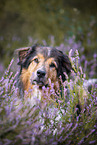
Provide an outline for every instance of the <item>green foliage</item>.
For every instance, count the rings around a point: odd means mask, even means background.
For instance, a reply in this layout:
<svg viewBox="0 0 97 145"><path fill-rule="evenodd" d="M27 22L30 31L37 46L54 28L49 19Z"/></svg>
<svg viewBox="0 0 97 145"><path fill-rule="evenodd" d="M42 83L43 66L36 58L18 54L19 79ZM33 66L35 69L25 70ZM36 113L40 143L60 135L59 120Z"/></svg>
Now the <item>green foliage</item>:
<svg viewBox="0 0 97 145"><path fill-rule="evenodd" d="M33 0L35 1L29 0L30 1L24 0L12 0L14 1L8 0L10 1L4 0L6 1L1 1L0 6L1 7L0 12L0 58L3 59L4 64L7 66L10 60L15 49L21 47L31 45L34 43L32 42L29 43L29 37L33 38L33 41L37 39L39 43L43 40L45 39L48 45L50 44L50 36L54 35L55 39L55 45L59 45L60 43L64 43L64 39L70 37L74 35L76 36L76 41L81 41L81 42L85 48L85 52L84 53L90 57L91 57L91 52L92 54L96 51L97 45L96 41L97 35L97 23L96 16L97 18L97 13L91 13L93 11L90 11L91 6L96 7L95 2L95 1L89 3L89 1L87 4L87 1L83 2L79 2L76 0L73 2L60 0L62 1L55 0L51 1L45 0L46 1L40 0ZM93 9L94 11L95 12L95 9Z"/></svg>

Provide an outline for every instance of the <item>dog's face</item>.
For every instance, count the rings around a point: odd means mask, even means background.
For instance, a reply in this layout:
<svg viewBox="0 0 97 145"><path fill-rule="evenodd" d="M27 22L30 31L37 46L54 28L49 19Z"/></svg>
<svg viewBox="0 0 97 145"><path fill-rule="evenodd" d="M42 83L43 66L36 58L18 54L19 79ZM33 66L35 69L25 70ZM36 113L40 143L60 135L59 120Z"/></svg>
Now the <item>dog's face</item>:
<svg viewBox="0 0 97 145"><path fill-rule="evenodd" d="M49 80L50 78L51 82L55 84L58 80L59 82L59 76L61 76L62 80L65 81L65 77L64 72L68 74L70 73L71 69L72 69L71 64L67 55L65 55L60 51L55 48L48 47L35 46L26 48L23 49L19 49L19 63L17 63L21 66L20 77L20 78L23 84L24 90L28 90L27 91L32 88L33 88L33 85L38 85L41 90L42 86L49 86Z"/></svg>

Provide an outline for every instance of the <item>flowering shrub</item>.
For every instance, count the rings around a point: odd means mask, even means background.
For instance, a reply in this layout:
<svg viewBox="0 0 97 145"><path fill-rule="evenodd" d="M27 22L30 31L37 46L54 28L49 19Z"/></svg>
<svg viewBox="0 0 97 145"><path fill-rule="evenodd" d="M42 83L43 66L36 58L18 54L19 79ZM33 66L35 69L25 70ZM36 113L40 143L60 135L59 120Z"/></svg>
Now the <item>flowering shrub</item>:
<svg viewBox="0 0 97 145"><path fill-rule="evenodd" d="M17 73L15 74L11 71L11 67L14 60L12 60L7 70L3 76L0 81L0 145L4 145L5 144L9 145L14 144L29 144L33 145L33 144L37 145L50 144L54 145L65 144L72 145L76 144L78 145L93 144L97 144L97 110L96 112L97 106L97 95L96 97L97 86L94 86L90 92L83 87L86 76L86 72L88 69L86 66L86 60L83 54L80 59L79 56L78 49L81 53L83 50L80 43L75 43L73 38L69 39L71 40L67 40L67 44L71 44L70 46L62 44L57 48L61 50L65 49L65 51L69 50L69 55L74 71L72 74L72 79L67 77L67 81L63 82L62 89L57 92L59 94L57 98L50 103L45 101L41 101L36 98L38 103L32 107L29 99L25 101L22 97L17 95L18 93L18 89L16 86L16 79ZM93 64L90 68L89 76L95 76L96 72L95 73L96 59L97 55L95 55L94 60L90 63ZM50 94L48 97L48 88L43 87L42 89L44 96L50 98ZM51 95L56 96L56 94L52 83L52 88L50 92ZM83 70L80 65L84 60L85 66ZM80 109L79 104L81 107Z"/></svg>

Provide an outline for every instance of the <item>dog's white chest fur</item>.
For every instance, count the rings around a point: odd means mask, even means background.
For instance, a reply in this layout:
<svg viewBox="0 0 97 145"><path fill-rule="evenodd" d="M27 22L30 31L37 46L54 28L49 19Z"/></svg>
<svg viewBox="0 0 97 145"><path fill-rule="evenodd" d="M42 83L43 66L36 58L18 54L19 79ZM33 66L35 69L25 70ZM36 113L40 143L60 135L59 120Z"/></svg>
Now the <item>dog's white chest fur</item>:
<svg viewBox="0 0 97 145"><path fill-rule="evenodd" d="M42 93L41 92L38 88L36 84L33 88L30 99L31 103L30 101L31 105L32 106L33 106L39 103L41 100Z"/></svg>

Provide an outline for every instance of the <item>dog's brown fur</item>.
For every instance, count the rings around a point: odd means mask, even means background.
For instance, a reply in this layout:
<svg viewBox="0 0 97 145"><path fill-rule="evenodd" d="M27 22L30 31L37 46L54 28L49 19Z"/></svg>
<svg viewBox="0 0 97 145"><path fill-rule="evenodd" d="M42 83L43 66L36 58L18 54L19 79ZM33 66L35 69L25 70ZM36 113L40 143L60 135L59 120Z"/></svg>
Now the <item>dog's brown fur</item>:
<svg viewBox="0 0 97 145"><path fill-rule="evenodd" d="M54 84L54 88L56 92L59 88L60 90L60 81L59 77L61 76L62 80L65 81L66 79L64 72L68 74L71 72L72 67L70 62L68 56L55 48L40 46L35 45L35 46L19 49L17 50L19 55L19 60L18 65L20 65L20 69L19 82L20 80L19 86L20 84L19 88L20 88L24 91L22 92L26 91L29 92L29 90L33 89L35 85L37 85L39 90L40 91L41 91L43 86L51 88L49 80Z"/></svg>

